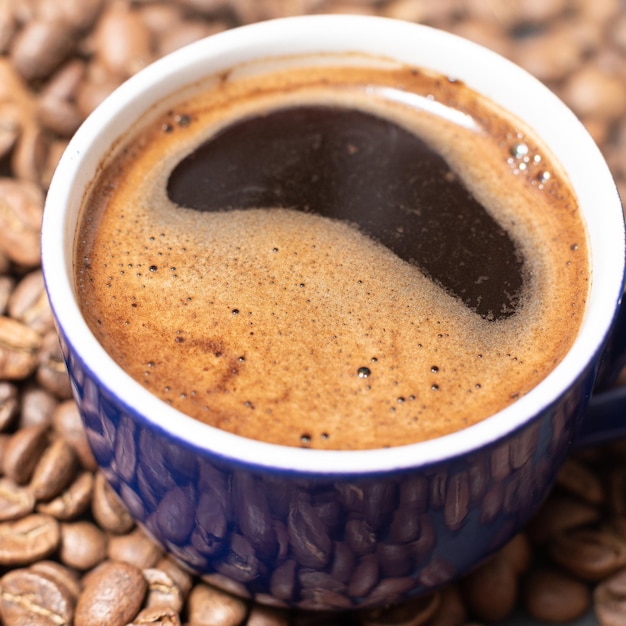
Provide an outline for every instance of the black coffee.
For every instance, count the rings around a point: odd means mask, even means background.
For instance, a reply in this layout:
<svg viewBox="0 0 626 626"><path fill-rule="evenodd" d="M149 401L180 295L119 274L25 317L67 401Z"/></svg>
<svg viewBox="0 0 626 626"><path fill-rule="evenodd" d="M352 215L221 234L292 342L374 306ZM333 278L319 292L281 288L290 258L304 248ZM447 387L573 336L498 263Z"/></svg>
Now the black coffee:
<svg viewBox="0 0 626 626"><path fill-rule="evenodd" d="M344 449L401 445L450 433L494 414L536 386L562 359L576 337L585 307L589 277L586 231L573 194L558 164L528 128L460 83L410 67L348 56L336 66L320 59L266 69L262 62L210 80L176 102L167 104L110 155L85 202L76 251L76 283L84 314L100 342L128 373L169 404L198 419L244 436L287 445Z"/></svg>
<svg viewBox="0 0 626 626"><path fill-rule="evenodd" d="M432 279L480 314L491 319L499 319L513 314L521 297L523 278L523 257L506 231L476 199L441 156L417 136L394 122L362 111L324 106L301 106L275 111L240 121L224 129L175 166L168 182L168 197L178 205L204 211L218 211L264 207L291 208L350 223L409 263L414 263Z"/></svg>

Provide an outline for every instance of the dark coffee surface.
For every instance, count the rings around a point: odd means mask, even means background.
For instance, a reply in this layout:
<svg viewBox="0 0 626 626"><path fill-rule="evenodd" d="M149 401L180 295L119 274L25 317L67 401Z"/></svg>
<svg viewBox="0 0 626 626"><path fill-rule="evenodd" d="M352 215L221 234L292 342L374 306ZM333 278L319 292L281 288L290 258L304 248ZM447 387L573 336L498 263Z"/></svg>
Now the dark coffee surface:
<svg viewBox="0 0 626 626"><path fill-rule="evenodd" d="M358 449L400 445L443 435L480 421L514 402L547 376L572 344L584 313L589 277L585 229L572 193L558 166L531 131L461 84L406 67L362 64L331 67L324 61L317 65L220 76L177 103L164 105L163 114L114 152L85 203L76 254L76 286L87 322L110 355L140 383L175 408L212 425L243 436L286 445L341 449Z"/></svg>
<svg viewBox="0 0 626 626"><path fill-rule="evenodd" d="M523 271L521 255L506 231L481 205L440 155L413 133L386 119L356 110L316 106L304 106L275 111L238 122L224 129L180 162L173 171L168 182L168 195L175 204L203 211L272 207L292 208L351 223L404 260L415 264L431 278L482 316L497 320L512 315L521 297Z"/></svg>

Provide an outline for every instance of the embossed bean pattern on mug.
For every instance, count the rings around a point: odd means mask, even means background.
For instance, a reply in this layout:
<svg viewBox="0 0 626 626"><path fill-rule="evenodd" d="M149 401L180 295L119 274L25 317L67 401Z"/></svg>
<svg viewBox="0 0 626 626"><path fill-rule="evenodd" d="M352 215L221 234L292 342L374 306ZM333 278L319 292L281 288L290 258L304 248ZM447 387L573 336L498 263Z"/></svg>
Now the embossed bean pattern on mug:
<svg viewBox="0 0 626 626"><path fill-rule="evenodd" d="M290 597L297 586L304 607L322 594L340 609L347 598L401 595L411 563L422 562L421 583L434 589L451 564L430 558L435 532L419 508L426 499L441 512L442 523L451 534L464 522L469 502L480 502L482 524L513 505L529 475L527 461L536 452L536 435L493 451L490 468L470 460L453 475L397 484L356 485L342 494L342 506L354 513L336 541L337 503L316 495L274 493L270 502L248 477L222 475L218 468L204 482L232 480L234 498L227 503L211 488L199 495L178 487L165 476L136 475L134 457L144 451L167 454L134 437L131 425L113 462L162 508L146 521L171 539L172 551L187 531L183 522L186 503L199 496L212 534L190 540L218 554L236 518L238 534L229 538L232 552L221 560L218 571L201 580L184 571L137 527L97 467L86 441L69 386L45 294L39 263L39 232L44 196L58 158L81 121L120 83L153 60L191 41L244 23L299 13L365 13L417 21L458 33L506 55L552 87L581 118L602 149L626 198L626 9L620 0L553 0L506 3L492 0L221 0L6 0L0 3L0 625L25 624L182 625L312 626L322 624L449 626L506 620L518 606L536 620L564 624L592 610L600 624L618 624L626 610L626 446L621 442L583 453L566 463L551 495L525 531L458 583L392 609L363 609L356 614L298 613L245 600L246 584L269 558L279 562L267 601ZM185 473L187 460L163 459ZM387 540L374 549L372 539L384 530Z"/></svg>

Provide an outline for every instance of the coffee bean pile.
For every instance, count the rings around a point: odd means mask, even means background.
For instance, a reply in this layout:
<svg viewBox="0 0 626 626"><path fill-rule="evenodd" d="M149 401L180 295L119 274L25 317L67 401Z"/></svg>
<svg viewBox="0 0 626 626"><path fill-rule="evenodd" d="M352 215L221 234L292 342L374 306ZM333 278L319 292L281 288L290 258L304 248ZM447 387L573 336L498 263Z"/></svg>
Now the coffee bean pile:
<svg viewBox="0 0 626 626"><path fill-rule="evenodd" d="M193 40L239 25L269 18L306 13L351 13L376 14L420 22L457 33L498 51L529 70L559 94L580 117L602 149L626 198L626 6L619 0L260 0L0 0L0 622L3 626L104 625L308 626L342 624L358 626L409 625L452 626L506 621L515 609L541 622L566 623L588 613L605 626L626 623L626 441L583 452L567 462L548 501L527 528L487 562L456 584L402 606L347 615L296 613L260 606L227 593L184 571L136 526L95 466L73 401L44 289L39 258L39 232L45 194L58 158L81 121L119 84L153 60Z"/></svg>

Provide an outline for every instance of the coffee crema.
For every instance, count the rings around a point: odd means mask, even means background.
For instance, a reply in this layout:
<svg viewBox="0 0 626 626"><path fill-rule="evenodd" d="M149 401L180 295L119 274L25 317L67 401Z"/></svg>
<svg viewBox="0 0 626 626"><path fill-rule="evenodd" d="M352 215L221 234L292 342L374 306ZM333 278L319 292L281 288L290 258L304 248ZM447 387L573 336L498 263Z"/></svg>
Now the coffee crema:
<svg viewBox="0 0 626 626"><path fill-rule="evenodd" d="M76 286L84 317L103 347L133 378L178 410L211 425L250 438L291 446L337 449L364 449L404 445L454 432L494 414L528 392L549 374L574 342L584 314L590 278L586 231L575 197L559 165L529 129L460 82L396 63L348 55L247 66L196 85L179 102L170 102L111 152L86 198L79 223L75 259Z"/></svg>

